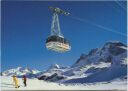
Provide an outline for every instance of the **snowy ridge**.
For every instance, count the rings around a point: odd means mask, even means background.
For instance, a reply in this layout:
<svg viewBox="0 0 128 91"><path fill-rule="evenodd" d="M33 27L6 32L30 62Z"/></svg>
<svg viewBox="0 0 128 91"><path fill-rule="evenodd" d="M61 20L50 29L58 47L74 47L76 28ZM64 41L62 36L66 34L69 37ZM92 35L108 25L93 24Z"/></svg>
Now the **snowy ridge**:
<svg viewBox="0 0 128 91"><path fill-rule="evenodd" d="M18 67L16 68L7 70L7 71L2 72L2 75L5 76L9 76L18 75L16 76L20 77L24 75L26 75L28 77L32 77L41 72L35 69L31 69L27 67Z"/></svg>
<svg viewBox="0 0 128 91"><path fill-rule="evenodd" d="M82 66L83 65L87 65L93 63L100 63L100 61L108 62L110 61L115 63L115 62L114 60L118 58L119 58L118 61L120 61L122 59L126 58L127 54L126 51L127 53L127 46L117 41L116 42L112 41L114 42L108 42L101 48L92 49L89 53L90 54L82 54L81 56L77 61L72 67ZM120 56L124 55L123 56L123 57Z"/></svg>
<svg viewBox="0 0 128 91"><path fill-rule="evenodd" d="M63 75L62 74L70 68L68 67L64 67L60 66L57 64L53 64L47 69L49 70L47 70L41 74L39 76L38 74L38 79L41 80L43 80L53 82L64 79L67 77Z"/></svg>
<svg viewBox="0 0 128 91"><path fill-rule="evenodd" d="M62 67L57 64L53 64L47 69L49 70L46 70L43 74L43 75L50 76L54 74L55 73L60 74L68 70L68 67Z"/></svg>

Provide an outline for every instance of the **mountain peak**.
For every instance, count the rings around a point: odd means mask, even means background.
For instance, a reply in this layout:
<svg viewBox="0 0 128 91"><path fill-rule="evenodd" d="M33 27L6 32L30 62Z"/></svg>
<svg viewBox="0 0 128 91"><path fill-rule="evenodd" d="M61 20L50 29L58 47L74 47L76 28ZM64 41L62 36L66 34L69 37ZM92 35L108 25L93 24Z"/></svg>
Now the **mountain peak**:
<svg viewBox="0 0 128 91"><path fill-rule="evenodd" d="M19 70L23 67L18 67L15 69Z"/></svg>
<svg viewBox="0 0 128 91"><path fill-rule="evenodd" d="M128 47L126 45L118 41L109 41L105 43L104 47L117 46L121 46Z"/></svg>
<svg viewBox="0 0 128 91"><path fill-rule="evenodd" d="M110 54L114 55L115 56L116 56L125 52L126 52L127 48L128 47L124 44L118 41L110 41L106 43L105 44L102 48L101 50L103 51L108 50Z"/></svg>
<svg viewBox="0 0 128 91"><path fill-rule="evenodd" d="M52 64L50 67L50 69L59 69L61 67L57 64Z"/></svg>

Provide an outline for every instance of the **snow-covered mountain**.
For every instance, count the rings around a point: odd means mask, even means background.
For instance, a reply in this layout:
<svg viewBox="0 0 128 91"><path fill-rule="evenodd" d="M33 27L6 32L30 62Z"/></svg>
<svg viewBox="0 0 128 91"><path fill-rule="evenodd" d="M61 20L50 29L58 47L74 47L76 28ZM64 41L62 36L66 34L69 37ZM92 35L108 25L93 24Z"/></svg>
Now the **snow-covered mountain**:
<svg viewBox="0 0 128 91"><path fill-rule="evenodd" d="M88 54L81 54L80 58L70 67L63 67L56 64L51 65L46 71L42 72L38 71L39 70L34 70L27 68L19 67L15 69L12 69L2 72L3 77L4 76L11 76L15 74L16 75L19 77L20 77L25 74L26 75L29 77L36 77L40 80L50 81L54 82L65 83L86 83L105 82L110 82L114 80L119 79L125 81L127 78L127 46L124 44L118 41L112 41L104 44L103 47L99 48L92 49Z"/></svg>
<svg viewBox="0 0 128 91"><path fill-rule="evenodd" d="M65 78L64 74L63 76L62 74L70 68L68 67L64 67L60 66L57 64L53 64L47 69L49 70L47 70L40 75L38 77L39 80L52 81L54 82Z"/></svg>
<svg viewBox="0 0 128 91"><path fill-rule="evenodd" d="M105 63L109 62L115 64L121 64L118 62L125 62L124 60L126 59L127 55L127 46L120 42L116 41L114 42L107 42L103 47L99 48L93 49L87 54L82 54L81 56L77 61L72 67L84 66L92 63L95 64L102 62L107 62Z"/></svg>
<svg viewBox="0 0 128 91"><path fill-rule="evenodd" d="M113 80L119 78L117 79L121 79L123 78L127 79L126 74L127 76L127 46L124 44L120 42L116 41L104 43L103 47L99 48L93 49L87 54L82 54L78 60L69 68L62 68L57 65L52 66L52 67L42 74L40 77L42 76L42 80L45 80L44 78L48 78L47 80L51 82L51 79L55 79L57 80L53 80L52 81L67 83L85 83L102 82L109 82ZM61 79L58 79L57 78L61 77Z"/></svg>
<svg viewBox="0 0 128 91"><path fill-rule="evenodd" d="M41 72L35 69L31 69L27 67L18 67L16 68L7 70L3 72L2 73L3 76L10 76L17 75L19 77L23 77L21 76L26 75L28 77L35 77L36 75L40 73Z"/></svg>
<svg viewBox="0 0 128 91"><path fill-rule="evenodd" d="M82 54L80 58L76 61L76 63L72 65L73 71L70 71L70 73L75 74L72 76L79 76L79 78L75 78L69 79L66 81L64 82L69 83L86 83L99 82L110 81L114 79L125 77L126 77L127 73L127 46L120 42L116 41L112 42L107 42L103 47L99 48L93 49L87 54ZM81 75L83 76L80 76Z"/></svg>
<svg viewBox="0 0 128 91"><path fill-rule="evenodd" d="M17 75L18 77L22 77L22 75L27 75L27 77L29 77L27 80L27 87L22 86L23 83L21 78L18 78L20 86L19 90L34 90L32 89L39 90L44 90L42 89L48 90L52 90L50 89L57 90L126 90L127 88L127 46L120 42L116 42L118 41L114 42L108 42L105 44L100 48L93 49L87 54L81 54L80 58L70 67L63 67L56 64L51 65L46 71L42 72L39 71L34 69L35 70L25 67L27 68L20 67L2 72L1 81L1 86L2 90L17 90L17 88L14 88L13 84L12 83L12 77L10 77L8 76ZM36 77L39 79L30 79L29 78L33 77L31 78ZM45 81L40 81L40 80L44 80Z"/></svg>

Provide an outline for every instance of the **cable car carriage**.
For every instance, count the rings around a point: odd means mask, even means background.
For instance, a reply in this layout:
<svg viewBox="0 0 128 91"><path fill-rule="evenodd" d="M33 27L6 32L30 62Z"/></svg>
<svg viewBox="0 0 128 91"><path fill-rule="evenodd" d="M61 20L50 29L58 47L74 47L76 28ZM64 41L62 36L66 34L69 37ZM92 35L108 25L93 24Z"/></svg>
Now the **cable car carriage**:
<svg viewBox="0 0 128 91"><path fill-rule="evenodd" d="M65 39L62 35L60 31L59 21L58 14L63 14L67 16L68 15L70 14L64 11L59 8L57 8L49 7L52 12L53 10L53 17L51 29L51 34L46 40L46 47L49 51L50 50L62 53L70 50L71 48L69 41Z"/></svg>
<svg viewBox="0 0 128 91"><path fill-rule="evenodd" d="M47 49L59 52L65 52L70 50L71 48L69 43L65 38L61 36L57 36L53 35L54 36L49 36L46 41L46 45Z"/></svg>

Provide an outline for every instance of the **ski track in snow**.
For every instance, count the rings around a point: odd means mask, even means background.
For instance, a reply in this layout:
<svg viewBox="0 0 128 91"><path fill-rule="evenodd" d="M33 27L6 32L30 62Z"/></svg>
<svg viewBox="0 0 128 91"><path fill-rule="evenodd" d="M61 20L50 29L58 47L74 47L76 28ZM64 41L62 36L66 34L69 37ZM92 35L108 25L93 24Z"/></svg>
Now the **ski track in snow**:
<svg viewBox="0 0 128 91"><path fill-rule="evenodd" d="M27 87L24 87L22 81L22 80L20 77L19 80L20 88L14 88L13 81L12 83L12 78L10 77L2 76L1 79L1 89L4 90L126 90L127 88L127 81L121 81L117 80L111 83L104 82L100 83L97 83L93 84L95 83L85 84L78 84L66 85L49 82L46 82L42 80L34 79L28 79L27 82Z"/></svg>

